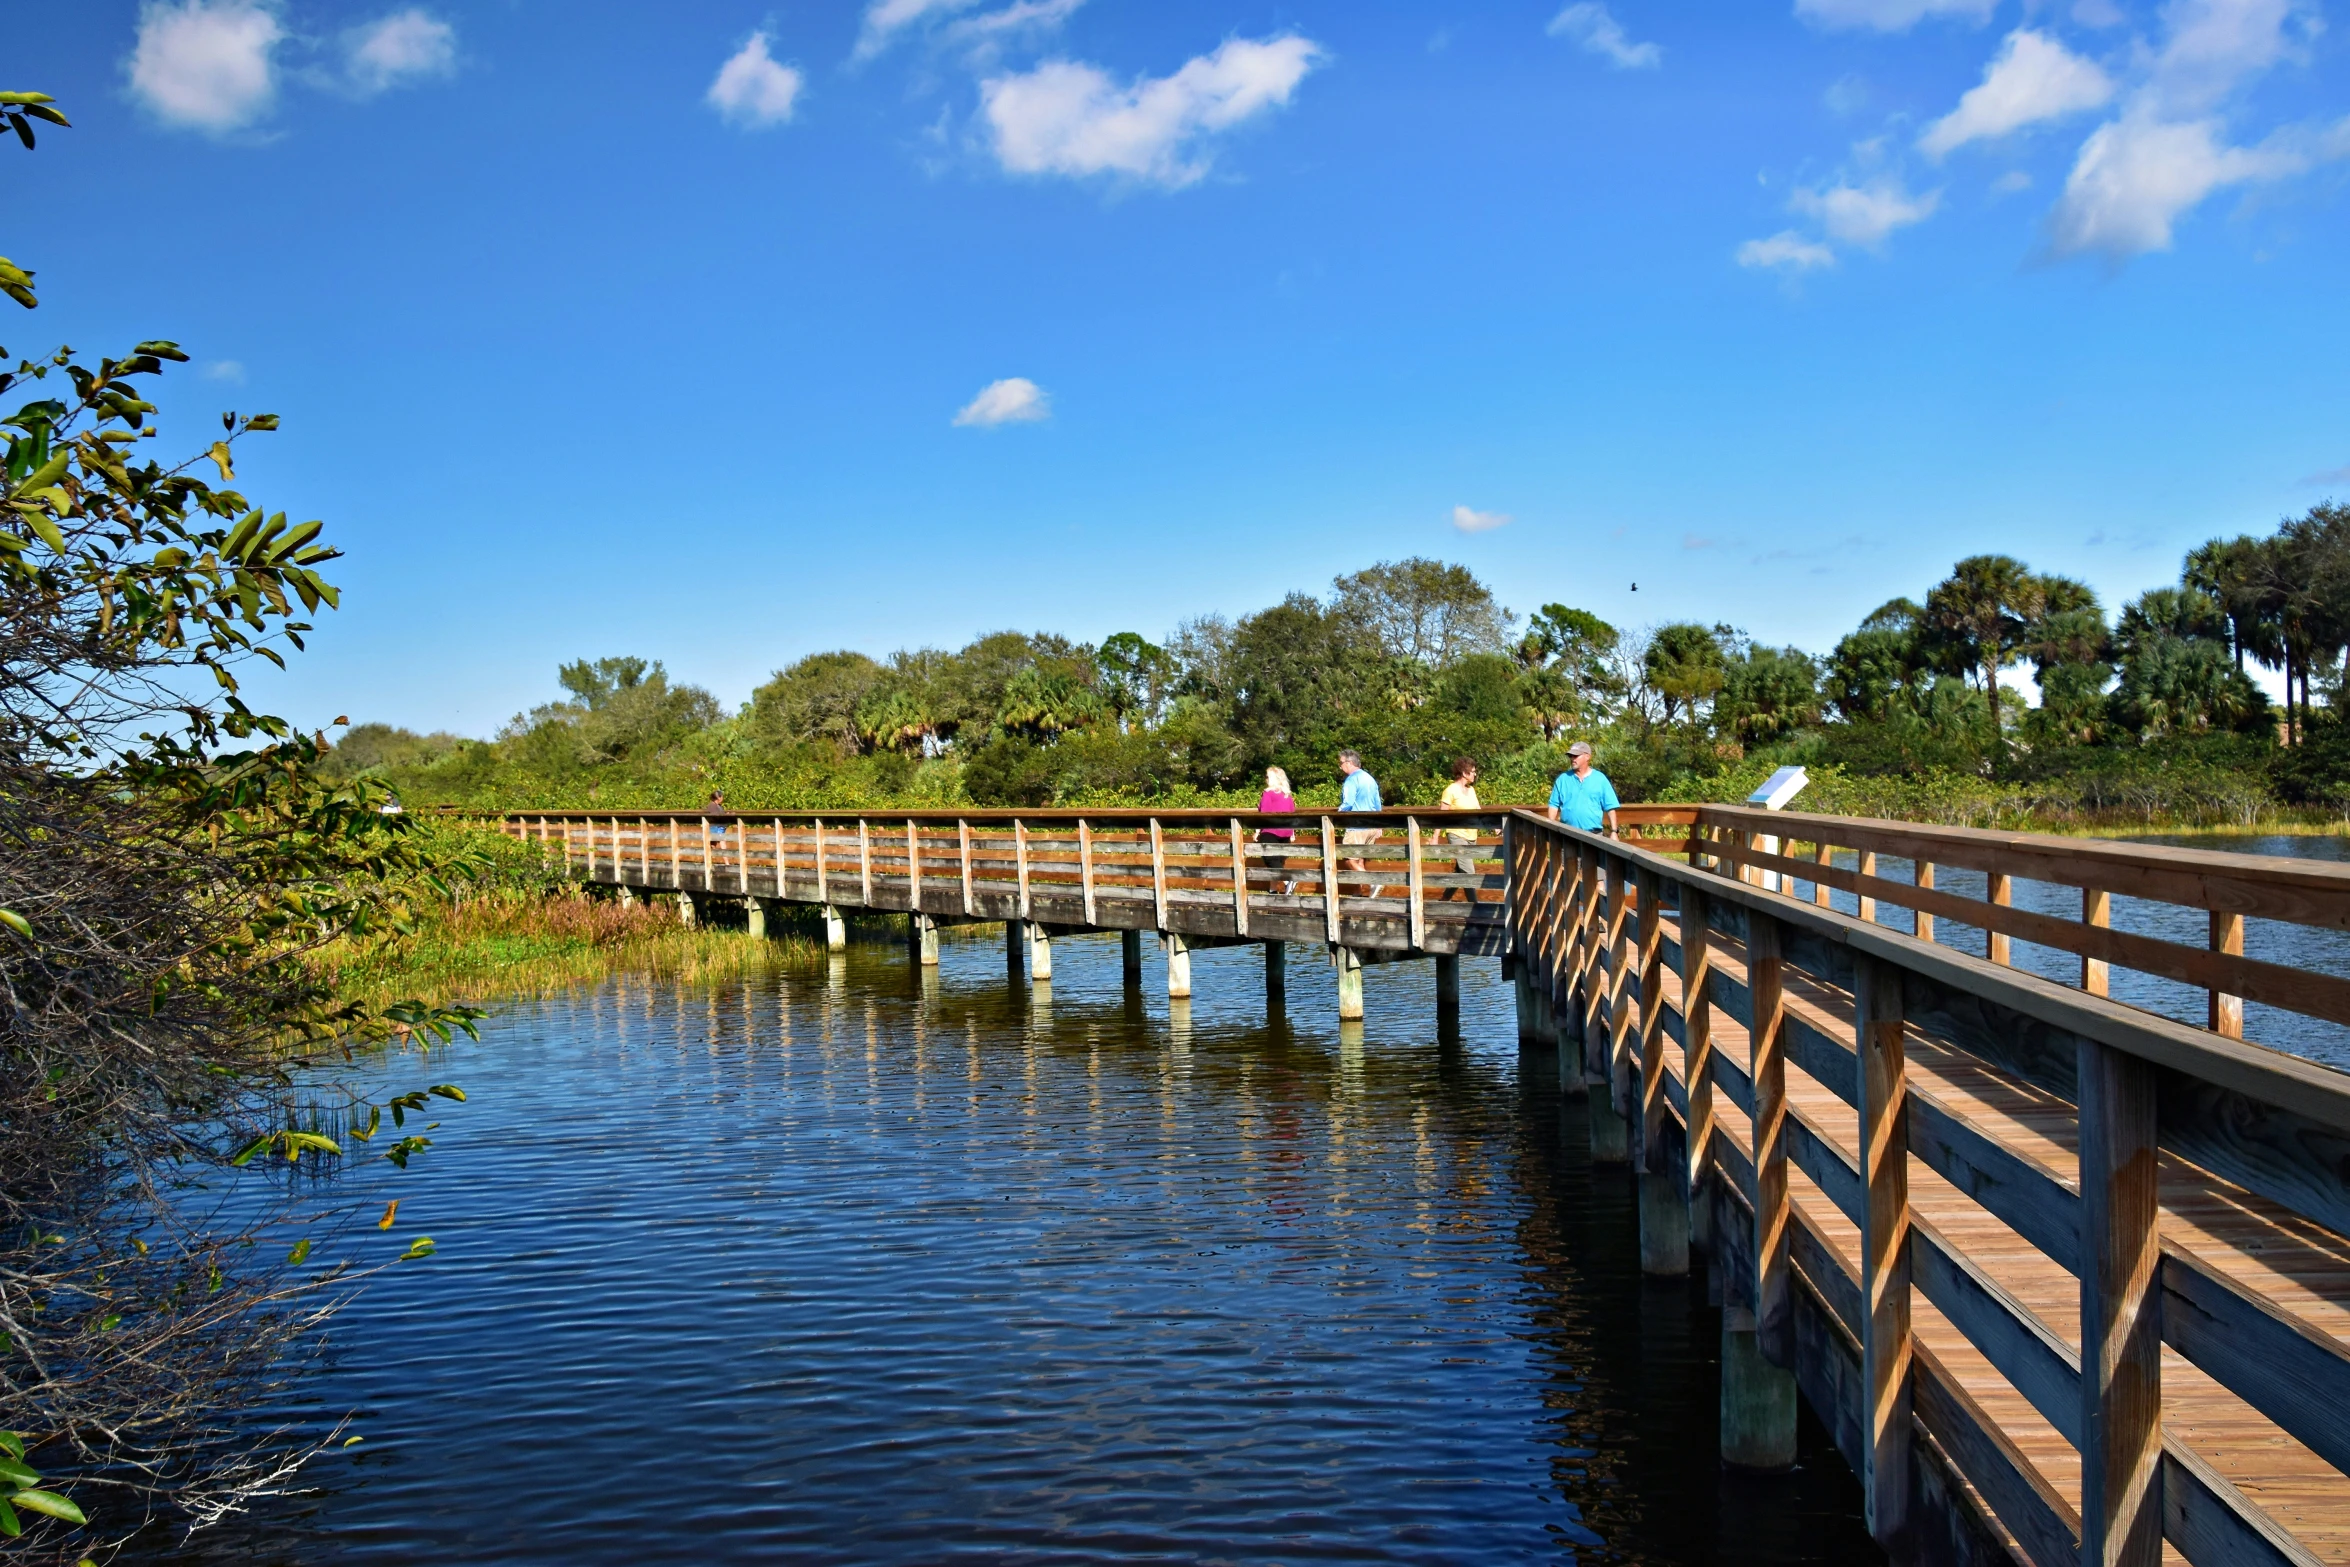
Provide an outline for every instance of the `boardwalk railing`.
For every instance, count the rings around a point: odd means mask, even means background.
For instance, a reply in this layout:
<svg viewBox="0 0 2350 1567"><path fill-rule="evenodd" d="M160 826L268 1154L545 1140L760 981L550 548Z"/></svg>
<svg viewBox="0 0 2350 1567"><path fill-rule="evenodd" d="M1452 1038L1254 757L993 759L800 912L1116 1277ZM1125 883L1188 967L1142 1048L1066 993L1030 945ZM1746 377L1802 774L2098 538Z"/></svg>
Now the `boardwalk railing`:
<svg viewBox="0 0 2350 1567"><path fill-rule="evenodd" d="M1522 971L1548 995L1590 1090L1595 1154L1615 1148L1640 1174L1643 1262L1661 1272L1706 1253L1724 1301L1724 1449L1794 1382L1865 1483L1870 1527L1902 1560L2149 1564L2172 1551L2197 1565L2350 1561L2350 1076L2241 1040L2243 997L2311 1018L2345 1021L2343 982L2242 956L2246 917L2350 929L2350 869L2238 856L1710 807L1624 813L1644 841L1613 841L1516 814L1509 823L1509 909ZM2204 989L2209 1028L2122 1004L2105 993L2114 967ZM2116 896L2207 916L2207 945L2113 929ZM2016 908L2007 894L2022 879L2074 890L2078 919ZM2030 942L2078 960L2064 982L2013 966L2010 942ZM1980 899L1936 887L1935 866L1966 867L1984 880ZM1982 957L1938 940L1937 920L1985 933ZM1895 856L1911 866L1907 881L1881 874Z"/></svg>
<svg viewBox="0 0 2350 1567"><path fill-rule="evenodd" d="M1130 811L851 814L539 813L498 817L500 830L560 855L575 876L644 890L797 901L839 908L913 913L939 919L1020 920L1061 927L1164 931L1198 939L1321 942L1357 950L1439 954L1502 953L1507 943L1499 813L1415 812L1269 815L1247 811Z"/></svg>

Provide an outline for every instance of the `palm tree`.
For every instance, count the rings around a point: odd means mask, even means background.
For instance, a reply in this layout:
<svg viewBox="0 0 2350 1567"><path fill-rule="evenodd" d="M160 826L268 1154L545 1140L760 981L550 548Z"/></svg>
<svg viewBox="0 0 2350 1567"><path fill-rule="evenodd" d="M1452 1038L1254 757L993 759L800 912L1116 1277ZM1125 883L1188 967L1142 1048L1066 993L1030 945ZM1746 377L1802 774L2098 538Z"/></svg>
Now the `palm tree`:
<svg viewBox="0 0 2350 1567"><path fill-rule="evenodd" d="M2050 597L2050 580L2038 577L2016 558L2000 555L1980 555L1957 561L1950 577L1930 591L1920 618L1929 639L1942 653L1950 667L1979 675L1981 688L1994 713L1992 760L1995 769L2005 749L1997 727L1999 670L2021 657L2029 629L2045 615ZM2058 596L2069 607L2078 607L2071 589L2087 590L2062 578Z"/></svg>

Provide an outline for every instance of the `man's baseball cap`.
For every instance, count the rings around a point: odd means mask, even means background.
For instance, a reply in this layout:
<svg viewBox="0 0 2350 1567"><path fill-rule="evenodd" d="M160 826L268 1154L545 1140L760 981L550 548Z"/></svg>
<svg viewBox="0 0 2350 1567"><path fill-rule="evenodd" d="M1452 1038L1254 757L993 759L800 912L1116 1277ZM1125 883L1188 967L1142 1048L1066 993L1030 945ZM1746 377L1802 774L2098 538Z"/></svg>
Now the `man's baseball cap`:
<svg viewBox="0 0 2350 1567"><path fill-rule="evenodd" d="M1572 744L1569 748L1569 756L1582 755L1593 755L1592 747L1586 742L1579 741Z"/></svg>

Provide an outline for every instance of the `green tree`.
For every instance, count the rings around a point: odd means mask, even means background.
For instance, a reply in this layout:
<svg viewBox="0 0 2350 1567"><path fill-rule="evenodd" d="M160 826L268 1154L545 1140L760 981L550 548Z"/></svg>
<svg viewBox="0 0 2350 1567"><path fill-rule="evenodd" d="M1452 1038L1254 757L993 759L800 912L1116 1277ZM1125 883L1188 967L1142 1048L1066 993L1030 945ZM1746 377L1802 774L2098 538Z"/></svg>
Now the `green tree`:
<svg viewBox="0 0 2350 1567"><path fill-rule="evenodd" d="M1102 696L1119 728L1126 728L1130 720L1154 724L1160 716L1176 675L1175 661L1169 653L1133 632L1120 632L1105 640L1095 651L1092 659L1100 678Z"/></svg>
<svg viewBox="0 0 2350 1567"><path fill-rule="evenodd" d="M1502 652L1507 639L1508 614L1468 568L1415 556L1398 562L1382 562L1335 580L1333 611L1364 626L1393 658L1432 669L1442 669L1469 652Z"/></svg>
<svg viewBox="0 0 2350 1567"><path fill-rule="evenodd" d="M1727 662L1716 707L1717 721L1742 743L1751 744L1777 739L1817 724L1821 716L1819 666L1810 656L1793 647L1778 648L1754 647L1742 658Z"/></svg>
<svg viewBox="0 0 2350 1567"><path fill-rule="evenodd" d="M869 656L848 649L807 655L777 673L753 692L749 726L753 737L771 743L809 742L829 744L846 754L862 743L857 714L883 678L883 667Z"/></svg>
<svg viewBox="0 0 2350 1567"><path fill-rule="evenodd" d="M1358 618L1303 594L1293 594L1280 604L1244 618L1234 627L1228 677L1234 682L1233 727L1254 758L1262 762L1310 745L1334 750L1352 740L1335 736L1393 709L1387 701L1388 657L1374 633Z"/></svg>

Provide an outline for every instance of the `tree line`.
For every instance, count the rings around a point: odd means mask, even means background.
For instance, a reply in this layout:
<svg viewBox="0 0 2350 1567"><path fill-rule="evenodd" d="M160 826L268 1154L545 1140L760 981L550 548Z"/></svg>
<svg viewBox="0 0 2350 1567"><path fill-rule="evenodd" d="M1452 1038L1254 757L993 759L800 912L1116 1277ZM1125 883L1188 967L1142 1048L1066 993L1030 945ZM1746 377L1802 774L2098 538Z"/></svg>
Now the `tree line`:
<svg viewBox="0 0 2350 1567"><path fill-rule="evenodd" d="M1093 644L1048 631L988 633L961 648L815 652L779 670L735 713L641 656L580 660L557 671L562 697L516 717L490 742L362 724L339 743L332 766L388 779L417 802L556 808L693 805L713 786L747 807L907 803L1009 805L1246 800L1265 765L1334 790L1337 752L1358 750L1398 802L1432 802L1459 755L1481 763L1491 800L1539 798L1570 739L1590 739L1626 797L1696 796L1727 774L1791 760L1867 778L2034 782L2226 768L2277 804L2332 804L2344 773L2335 736L2350 632L2350 510L2327 503L2261 536L2214 540L2188 553L2178 581L2146 590L2111 615L2088 585L1999 554L1960 559L1944 579L1881 605L1825 653L1759 643L1734 625L1681 622L1626 629L1561 601L1516 614L1465 566L1420 558L1378 563L1240 617L1198 616L1155 640L1127 630ZM2288 696L2278 712L2252 670L2281 672ZM2028 667L2033 696L2004 678Z"/></svg>

